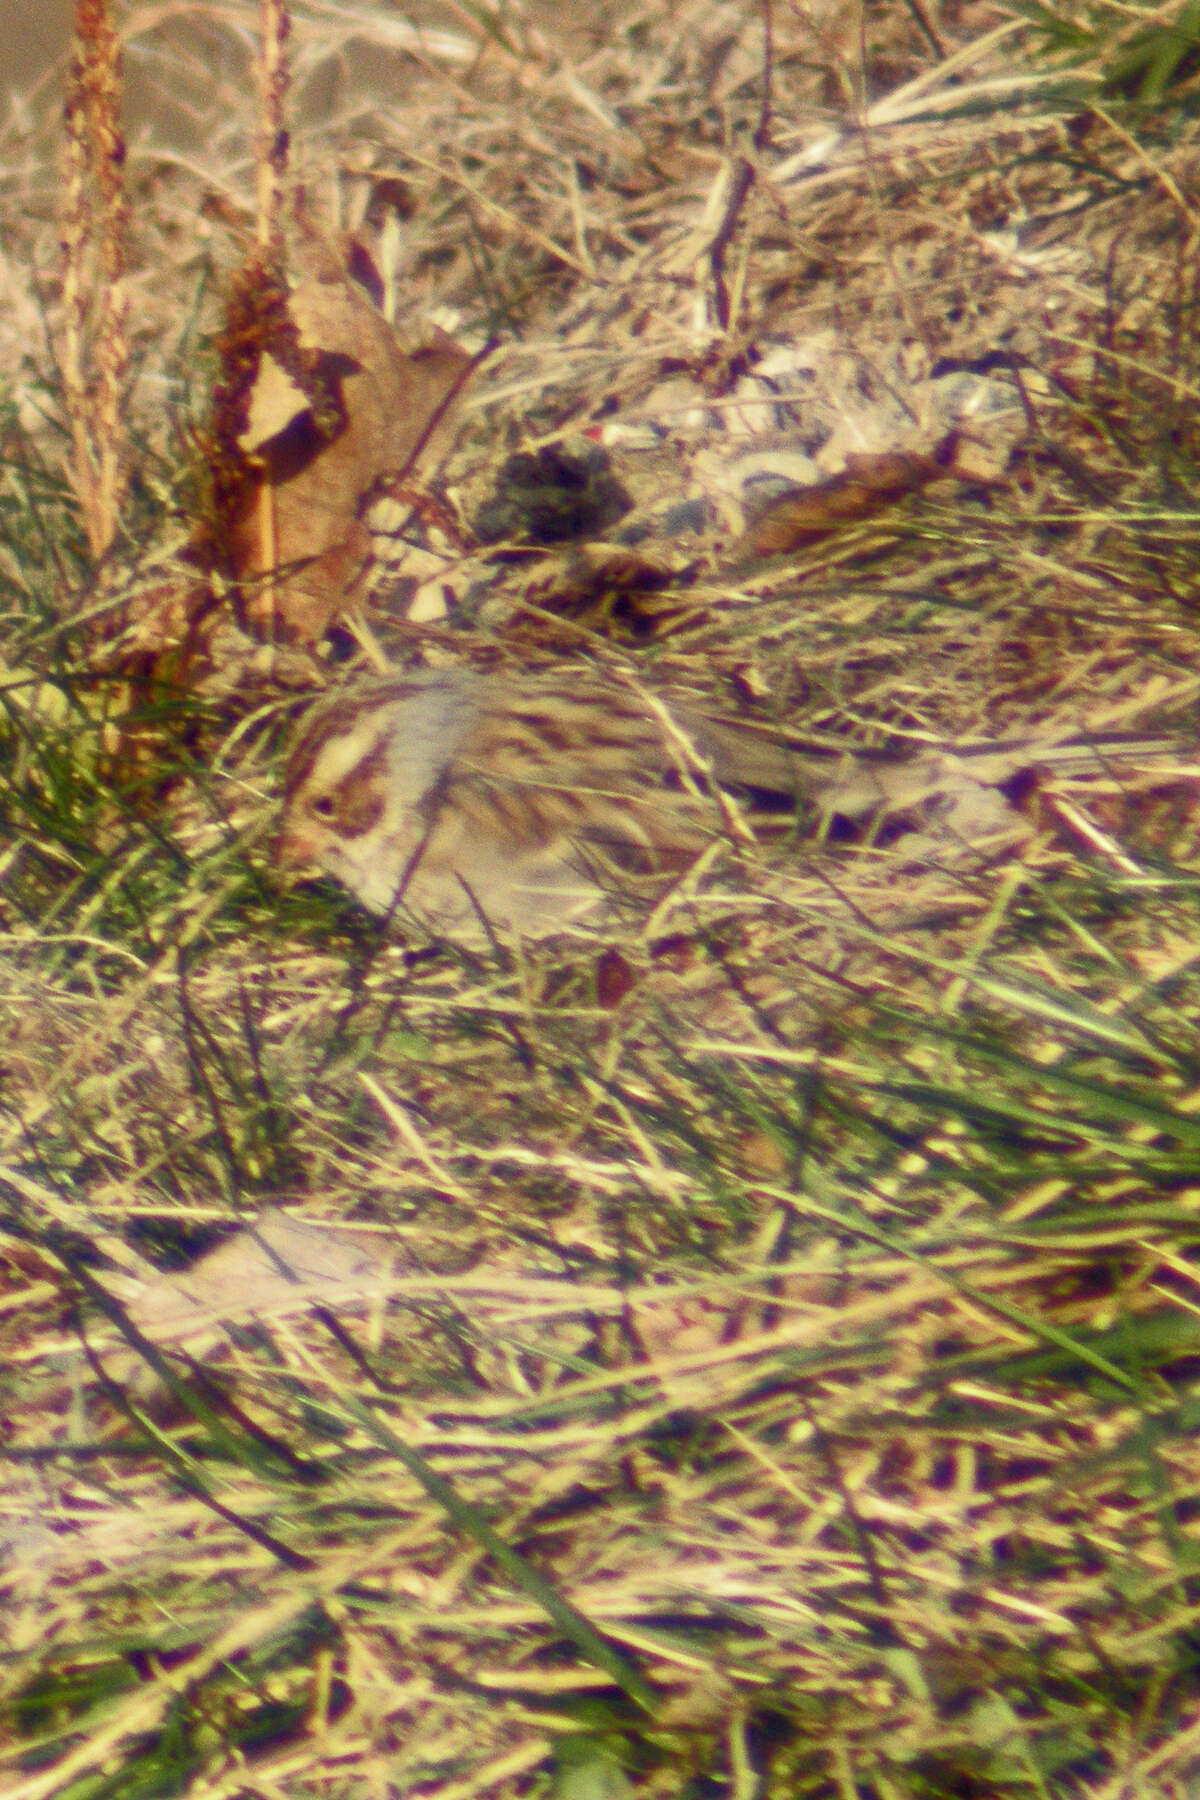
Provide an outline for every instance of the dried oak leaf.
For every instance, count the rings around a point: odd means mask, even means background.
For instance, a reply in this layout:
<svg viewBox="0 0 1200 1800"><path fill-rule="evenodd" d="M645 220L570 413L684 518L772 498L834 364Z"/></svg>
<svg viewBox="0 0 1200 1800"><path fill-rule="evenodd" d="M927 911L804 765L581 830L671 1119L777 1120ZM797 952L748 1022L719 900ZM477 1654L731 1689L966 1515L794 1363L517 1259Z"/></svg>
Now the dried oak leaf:
<svg viewBox="0 0 1200 1800"><path fill-rule="evenodd" d="M214 553L246 592L246 620L251 629L272 641L314 644L343 612L362 597L371 566L372 538L362 514L377 493L442 452L455 402L473 363L467 352L439 328L424 325L401 336L346 274L326 267L289 290L280 273L260 259L245 269L234 290L220 348L225 376L214 397L214 499L219 531Z"/></svg>
<svg viewBox="0 0 1200 1800"><path fill-rule="evenodd" d="M929 456L910 452L865 453L848 455L845 469L813 487L791 489L771 500L731 549L732 559L780 555L820 540L846 526L871 518L903 497L952 472L957 445L957 434L950 434Z"/></svg>

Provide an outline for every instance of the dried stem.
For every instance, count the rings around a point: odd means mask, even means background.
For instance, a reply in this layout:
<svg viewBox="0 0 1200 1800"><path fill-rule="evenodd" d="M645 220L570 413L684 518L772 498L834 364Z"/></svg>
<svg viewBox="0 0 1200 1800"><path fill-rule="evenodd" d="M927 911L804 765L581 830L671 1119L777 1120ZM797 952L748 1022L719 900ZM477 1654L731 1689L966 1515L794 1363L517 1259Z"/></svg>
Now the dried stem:
<svg viewBox="0 0 1200 1800"><path fill-rule="evenodd" d="M278 278L283 276L282 206L289 152L289 136L286 124L286 104L289 81L286 46L291 24L286 0L260 0L260 49L258 69L258 129L256 147L256 234L261 253ZM264 482L259 489L259 537L265 553L266 582L259 600L265 617L273 617L274 605L271 573L277 562L274 498L269 484Z"/></svg>
<svg viewBox="0 0 1200 1800"><path fill-rule="evenodd" d="M260 47L257 77L258 119L256 159L257 240L262 249L280 249L282 200L289 155L289 136L286 124L286 105L289 80L286 45L291 26L287 0L260 0Z"/></svg>
<svg viewBox="0 0 1200 1800"><path fill-rule="evenodd" d="M129 368L126 274L129 213L124 171L125 146L120 124L121 69L119 47L105 0L77 0L74 47L65 105L66 176L61 235L64 263L63 379L72 445L73 474L92 554L99 559L111 545L127 478L128 445L120 414Z"/></svg>

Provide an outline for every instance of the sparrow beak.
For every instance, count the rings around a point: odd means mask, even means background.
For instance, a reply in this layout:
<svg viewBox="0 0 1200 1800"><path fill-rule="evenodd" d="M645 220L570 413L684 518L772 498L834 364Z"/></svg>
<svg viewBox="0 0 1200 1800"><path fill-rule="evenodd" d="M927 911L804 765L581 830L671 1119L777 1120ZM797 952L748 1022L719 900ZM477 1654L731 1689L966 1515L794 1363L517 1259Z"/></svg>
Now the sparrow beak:
<svg viewBox="0 0 1200 1800"><path fill-rule="evenodd" d="M276 868L299 879L304 873L314 874L319 872L318 847L312 835L293 825L285 825L277 838L273 849L272 860Z"/></svg>

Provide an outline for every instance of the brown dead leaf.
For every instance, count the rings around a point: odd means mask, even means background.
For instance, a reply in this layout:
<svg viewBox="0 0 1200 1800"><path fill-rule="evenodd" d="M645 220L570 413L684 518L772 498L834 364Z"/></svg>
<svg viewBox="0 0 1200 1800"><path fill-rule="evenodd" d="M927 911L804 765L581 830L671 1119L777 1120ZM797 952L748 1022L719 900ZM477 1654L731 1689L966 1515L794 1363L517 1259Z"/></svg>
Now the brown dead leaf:
<svg viewBox="0 0 1200 1800"><path fill-rule="evenodd" d="M505 624L511 628L528 609L540 646L546 647L550 619L560 618L604 636L637 641L666 633L696 609L684 591L694 578L698 559L685 562L673 549L590 542L549 553L531 564L518 595L507 595ZM565 641L571 646L577 641L573 635Z"/></svg>
<svg viewBox="0 0 1200 1800"><path fill-rule="evenodd" d="M636 973L628 960L616 946L609 946L598 958L596 966L596 980L597 1002L602 1009L609 1011L614 1010L636 985L637 978Z"/></svg>
<svg viewBox="0 0 1200 1800"><path fill-rule="evenodd" d="M866 520L907 495L952 471L957 438L951 433L930 456L904 452L848 455L845 468L828 480L807 488L790 490L770 501L731 549L733 560L779 555L820 540L843 527Z"/></svg>
<svg viewBox="0 0 1200 1800"><path fill-rule="evenodd" d="M251 628L269 640L313 644L342 612L361 598L371 563L372 538L362 516L373 496L391 481L406 478L444 449L455 400L472 366L469 354L443 331L429 325L398 334L364 293L326 253L314 271L289 290L280 272L254 259L236 282L220 350L226 376L214 398L214 484L221 560L248 593L246 616Z"/></svg>

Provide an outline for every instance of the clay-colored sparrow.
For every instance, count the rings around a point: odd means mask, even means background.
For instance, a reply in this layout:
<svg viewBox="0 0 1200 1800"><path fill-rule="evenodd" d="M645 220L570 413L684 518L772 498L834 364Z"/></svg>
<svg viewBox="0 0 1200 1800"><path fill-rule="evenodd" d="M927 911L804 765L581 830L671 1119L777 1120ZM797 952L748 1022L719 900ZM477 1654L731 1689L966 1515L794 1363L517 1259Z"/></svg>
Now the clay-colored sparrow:
<svg viewBox="0 0 1200 1800"><path fill-rule="evenodd" d="M907 758L858 748L798 746L770 727L715 720L628 682L568 674L481 674L455 668L443 672L357 680L313 709L301 724L287 767L284 823L276 858L283 868L318 870L337 879L373 912L411 914L431 929L478 941L492 927L540 937L597 918L657 876L660 889L715 840L750 839L746 816L727 790L774 800L776 825L789 806L858 818L878 808L907 808L959 788L990 793L1022 768L1072 757L1103 767L1105 751L1085 745L977 745Z"/></svg>

